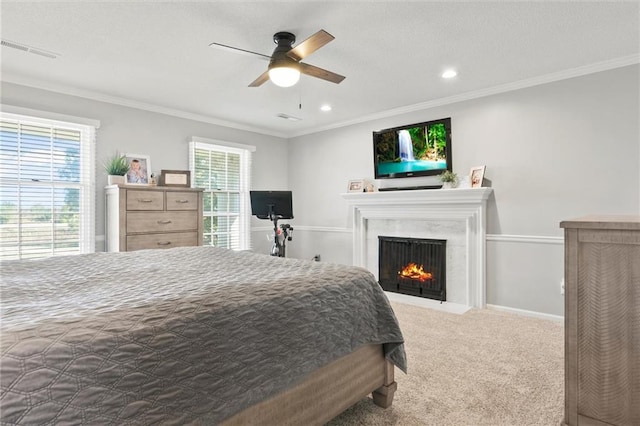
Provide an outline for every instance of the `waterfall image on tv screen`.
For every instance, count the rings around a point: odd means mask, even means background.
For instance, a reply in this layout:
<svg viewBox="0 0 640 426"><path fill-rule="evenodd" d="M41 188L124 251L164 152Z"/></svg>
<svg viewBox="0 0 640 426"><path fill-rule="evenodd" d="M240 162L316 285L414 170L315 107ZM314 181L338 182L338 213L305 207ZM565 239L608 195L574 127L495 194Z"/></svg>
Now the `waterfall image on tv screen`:
<svg viewBox="0 0 640 426"><path fill-rule="evenodd" d="M447 170L451 170L451 152L450 119L442 119L433 121L374 132L375 178L382 178L406 177L432 175L438 175Z"/></svg>

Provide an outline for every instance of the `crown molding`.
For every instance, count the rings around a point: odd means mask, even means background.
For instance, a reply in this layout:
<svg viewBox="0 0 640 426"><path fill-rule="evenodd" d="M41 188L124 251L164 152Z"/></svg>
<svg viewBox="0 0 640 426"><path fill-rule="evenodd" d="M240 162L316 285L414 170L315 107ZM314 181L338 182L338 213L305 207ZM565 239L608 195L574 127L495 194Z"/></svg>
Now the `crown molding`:
<svg viewBox="0 0 640 426"><path fill-rule="evenodd" d="M190 120L212 124L245 131L284 138L289 137L286 134L257 127L249 126L208 116L198 114L139 101L106 94L99 92L77 88L11 74L3 73L0 80L5 82L72 96L143 110Z"/></svg>
<svg viewBox="0 0 640 426"><path fill-rule="evenodd" d="M536 86L553 82L577 77L623 67L640 63L640 53L610 60L548 74L532 78L474 91L397 108L361 117L354 119L291 134L289 137L296 137L363 123L427 109L498 94Z"/></svg>
<svg viewBox="0 0 640 426"><path fill-rule="evenodd" d="M221 126L266 135L288 139L335 129L399 115L493 95L577 77L623 67L640 63L640 53L626 56L566 70L479 90L388 110L333 124L309 129L298 132L282 133L203 115L115 96L93 91L81 89L11 74L2 73L0 80L6 82L49 91L138 109Z"/></svg>

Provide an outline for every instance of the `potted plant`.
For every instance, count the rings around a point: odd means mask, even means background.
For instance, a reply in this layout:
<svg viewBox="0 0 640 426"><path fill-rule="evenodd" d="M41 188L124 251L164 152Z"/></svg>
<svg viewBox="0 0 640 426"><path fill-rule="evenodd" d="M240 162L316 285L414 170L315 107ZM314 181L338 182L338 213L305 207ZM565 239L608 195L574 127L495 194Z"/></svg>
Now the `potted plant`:
<svg viewBox="0 0 640 426"><path fill-rule="evenodd" d="M451 171L447 170L440 175L440 179L443 184L442 188L445 189L454 188L457 186L458 182L458 178L457 174Z"/></svg>
<svg viewBox="0 0 640 426"><path fill-rule="evenodd" d="M108 185L121 184L125 184L126 182L125 176L129 170L129 165L125 155L116 154L116 155L109 159L104 165L105 170L108 175Z"/></svg>

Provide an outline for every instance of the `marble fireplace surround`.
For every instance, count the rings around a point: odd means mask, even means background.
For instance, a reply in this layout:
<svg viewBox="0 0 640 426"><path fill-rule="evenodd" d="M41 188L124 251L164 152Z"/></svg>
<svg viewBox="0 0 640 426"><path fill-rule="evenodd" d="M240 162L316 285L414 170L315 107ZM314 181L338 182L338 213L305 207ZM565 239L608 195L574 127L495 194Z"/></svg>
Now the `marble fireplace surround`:
<svg viewBox="0 0 640 426"><path fill-rule="evenodd" d="M346 193L341 195L348 203L353 225L353 264L368 269L378 278L378 239L379 235L403 237L447 239L447 303L455 303L467 307L484 308L486 303L486 202L492 192L492 188L474 188L472 189L449 189L386 191L367 193Z"/></svg>

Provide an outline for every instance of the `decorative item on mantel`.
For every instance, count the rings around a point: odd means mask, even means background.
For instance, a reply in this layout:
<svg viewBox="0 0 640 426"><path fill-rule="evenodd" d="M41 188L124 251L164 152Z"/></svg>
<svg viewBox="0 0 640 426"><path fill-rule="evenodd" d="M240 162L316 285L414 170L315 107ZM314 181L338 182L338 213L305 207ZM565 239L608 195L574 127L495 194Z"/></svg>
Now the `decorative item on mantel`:
<svg viewBox="0 0 640 426"><path fill-rule="evenodd" d="M470 175L471 185L472 188L478 188L482 187L486 166L484 165L482 166L472 167L470 171Z"/></svg>
<svg viewBox="0 0 640 426"><path fill-rule="evenodd" d="M129 165L126 158L126 155L122 154L116 154L104 163L104 168L108 175L108 185L121 184L126 184L125 176L129 170Z"/></svg>
<svg viewBox="0 0 640 426"><path fill-rule="evenodd" d="M442 189L449 189L456 188L458 182L458 178L457 174L451 171L447 170L446 171L442 173L439 177L441 181L443 184Z"/></svg>
<svg viewBox="0 0 640 426"><path fill-rule="evenodd" d="M375 186L374 182L368 179L358 179L354 180L350 180L348 183L348 189L347 187L348 192L375 192Z"/></svg>

